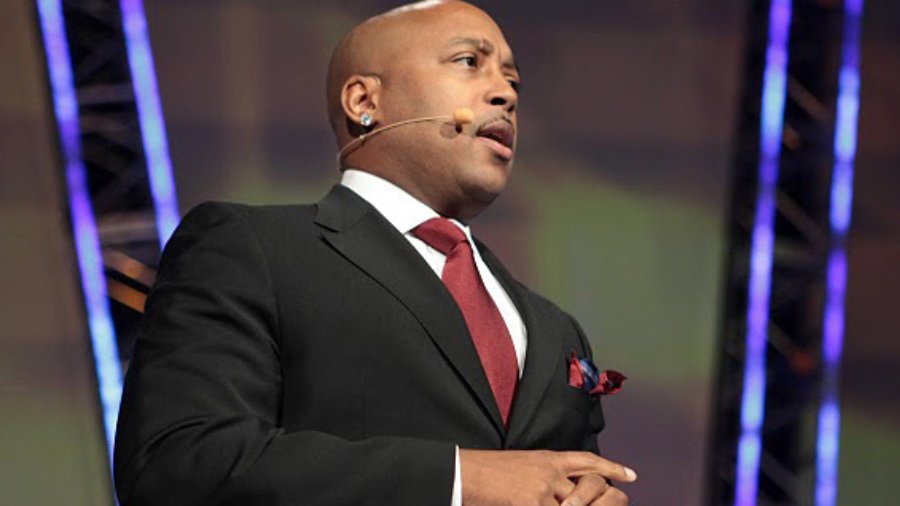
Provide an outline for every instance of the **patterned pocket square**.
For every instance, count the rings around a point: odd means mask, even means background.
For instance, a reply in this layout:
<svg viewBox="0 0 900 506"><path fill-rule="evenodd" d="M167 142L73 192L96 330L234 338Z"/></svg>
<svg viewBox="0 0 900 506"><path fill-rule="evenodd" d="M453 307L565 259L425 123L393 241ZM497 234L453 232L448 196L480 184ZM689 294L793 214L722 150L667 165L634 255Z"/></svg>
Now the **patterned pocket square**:
<svg viewBox="0 0 900 506"><path fill-rule="evenodd" d="M579 359L573 350L569 363L569 386L581 389L591 395L611 395L616 393L621 390L623 381L627 379L625 375L619 372L612 370L607 370L600 372L596 365L588 358Z"/></svg>

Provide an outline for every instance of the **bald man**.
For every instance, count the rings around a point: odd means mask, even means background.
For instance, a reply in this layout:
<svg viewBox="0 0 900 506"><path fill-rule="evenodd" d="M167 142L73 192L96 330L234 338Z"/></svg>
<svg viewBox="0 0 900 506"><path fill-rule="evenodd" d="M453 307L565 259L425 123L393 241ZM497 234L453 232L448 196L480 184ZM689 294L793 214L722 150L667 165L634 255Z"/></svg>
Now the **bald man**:
<svg viewBox="0 0 900 506"><path fill-rule="evenodd" d="M340 149L341 183L315 205L254 207L208 203L191 210L165 249L126 380L115 452L115 475L119 501L125 506L156 505L560 505L626 505L627 497L609 481L634 481L634 471L599 457L595 435L604 427L600 401L568 383L568 357L590 358L591 350L578 324L567 314L518 283L484 245L473 239L466 222L484 210L507 185L516 145L519 72L502 31L487 14L465 2L428 2L407 5L366 21L350 32L335 49L328 75L328 113ZM473 121L459 124L447 118L458 108L470 108ZM434 118L383 129L416 118Z"/></svg>

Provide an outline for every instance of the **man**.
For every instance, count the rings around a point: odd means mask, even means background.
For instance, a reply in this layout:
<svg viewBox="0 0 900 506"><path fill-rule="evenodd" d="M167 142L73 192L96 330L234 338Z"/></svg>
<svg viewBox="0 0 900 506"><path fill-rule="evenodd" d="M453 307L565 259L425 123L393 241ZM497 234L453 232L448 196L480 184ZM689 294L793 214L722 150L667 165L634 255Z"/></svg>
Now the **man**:
<svg viewBox="0 0 900 506"><path fill-rule="evenodd" d="M568 356L590 357L589 345L576 321L514 280L484 246L474 241L464 222L480 213L506 187L515 148L518 71L502 32L488 15L465 2L422 2L393 10L357 26L334 50L327 87L329 114L342 154L343 181L315 206L254 207L207 203L190 212L166 248L126 381L116 449L115 473L119 499L124 506L199 504L393 504L478 505L521 504L626 505L627 497L608 480L634 481L634 472L597 456L596 435L604 426L600 402L568 383ZM410 119L447 115L463 106L474 113L473 123L458 125L446 120L415 122L381 132L376 129Z"/></svg>

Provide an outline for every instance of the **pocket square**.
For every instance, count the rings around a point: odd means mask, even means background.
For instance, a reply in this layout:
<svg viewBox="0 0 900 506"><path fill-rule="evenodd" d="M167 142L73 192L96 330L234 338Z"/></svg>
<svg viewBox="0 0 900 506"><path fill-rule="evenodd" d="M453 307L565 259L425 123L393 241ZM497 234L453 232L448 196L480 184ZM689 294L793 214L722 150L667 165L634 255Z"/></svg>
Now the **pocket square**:
<svg viewBox="0 0 900 506"><path fill-rule="evenodd" d="M627 379L625 375L617 371L611 370L605 370L600 372L596 365L588 358L578 359L573 350L569 363L569 386L581 389L591 395L611 395L616 393L621 390L623 381Z"/></svg>

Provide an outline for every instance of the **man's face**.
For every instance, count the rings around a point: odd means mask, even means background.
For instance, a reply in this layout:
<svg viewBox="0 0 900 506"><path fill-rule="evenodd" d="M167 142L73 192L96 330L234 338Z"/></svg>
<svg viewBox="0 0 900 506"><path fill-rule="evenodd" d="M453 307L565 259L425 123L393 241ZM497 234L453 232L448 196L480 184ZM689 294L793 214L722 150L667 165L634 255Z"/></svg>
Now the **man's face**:
<svg viewBox="0 0 900 506"><path fill-rule="evenodd" d="M456 3L443 6L416 20L409 28L403 30L398 53L385 77L382 107L386 124L413 118L452 114L457 108L470 108L475 114L475 122L460 128L440 123L418 123L392 135L390 148L408 173L403 176L432 202L447 207L439 210L465 218L480 211L503 190L512 166L516 136L519 75L510 49L499 28L486 14L465 3Z"/></svg>

